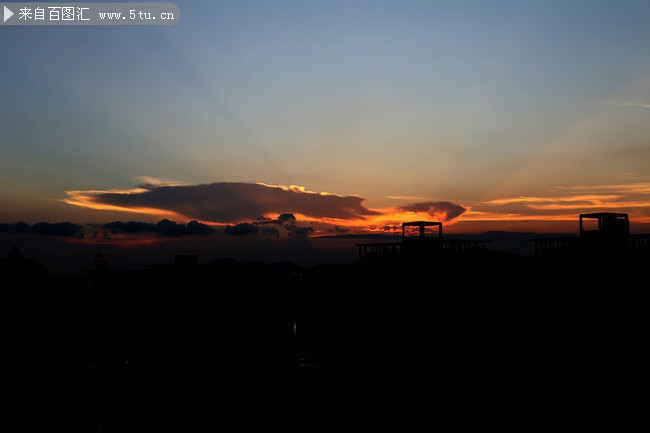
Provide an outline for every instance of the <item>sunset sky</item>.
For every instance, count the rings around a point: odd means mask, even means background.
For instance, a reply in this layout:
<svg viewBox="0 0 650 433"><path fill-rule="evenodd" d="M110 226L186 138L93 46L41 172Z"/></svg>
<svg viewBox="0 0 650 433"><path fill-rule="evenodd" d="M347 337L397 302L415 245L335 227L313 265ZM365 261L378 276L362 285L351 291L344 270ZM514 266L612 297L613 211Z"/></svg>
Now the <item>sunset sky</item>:
<svg viewBox="0 0 650 433"><path fill-rule="evenodd" d="M629 213L633 231L650 232L650 153L650 2L645 0L447 1L424 0L176 1L183 15L178 23L168 27L0 27L0 228L0 235L37 231L14 225L69 222L84 227L72 238L82 243L103 229L118 238L135 232L142 243L163 218L193 230L249 230L256 236L329 235L336 233L375 233L409 220L444 220L447 232L478 233L489 230L574 233L579 212L614 211ZM116 222L140 222L141 231L104 226Z"/></svg>

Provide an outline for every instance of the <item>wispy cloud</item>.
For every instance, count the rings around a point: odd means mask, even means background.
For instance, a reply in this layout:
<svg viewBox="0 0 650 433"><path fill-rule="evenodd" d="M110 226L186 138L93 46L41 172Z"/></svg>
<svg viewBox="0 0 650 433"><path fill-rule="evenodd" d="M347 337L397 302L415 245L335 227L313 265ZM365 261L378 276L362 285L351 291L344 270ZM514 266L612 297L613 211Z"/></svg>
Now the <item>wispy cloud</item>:
<svg viewBox="0 0 650 433"><path fill-rule="evenodd" d="M650 108L650 104L645 103L633 102L600 102L597 104L602 105L615 106L628 107L649 108Z"/></svg>
<svg viewBox="0 0 650 433"><path fill-rule="evenodd" d="M137 178L141 183L142 187L157 186L178 186L187 185L187 183L180 182L175 180L165 179L167 178L161 178L146 176L138 176Z"/></svg>
<svg viewBox="0 0 650 433"><path fill-rule="evenodd" d="M586 185L564 186L556 186L552 191L560 192L567 191L578 191L582 192L587 191L601 191L616 192L620 194L650 194L650 182L639 182L635 183L611 184Z"/></svg>
<svg viewBox="0 0 650 433"><path fill-rule="evenodd" d="M603 203L604 201L613 200L619 198L619 195L574 195L576 196L558 197L532 197L524 196L509 198L495 199L484 202L485 205L503 205L516 203L520 203L532 205L539 203L575 202Z"/></svg>
<svg viewBox="0 0 650 433"><path fill-rule="evenodd" d="M399 195L390 195L385 197L392 200L408 200L421 201L425 201L430 200L426 197L417 196Z"/></svg>
<svg viewBox="0 0 650 433"><path fill-rule="evenodd" d="M508 221L525 219L530 220L548 221L553 220L575 220L577 215L586 211L615 211L628 213L640 222L650 222L650 183L644 182L634 183L560 186L549 189L545 195L496 198L477 203L472 203L471 211L461 217L465 221L482 221L493 220Z"/></svg>

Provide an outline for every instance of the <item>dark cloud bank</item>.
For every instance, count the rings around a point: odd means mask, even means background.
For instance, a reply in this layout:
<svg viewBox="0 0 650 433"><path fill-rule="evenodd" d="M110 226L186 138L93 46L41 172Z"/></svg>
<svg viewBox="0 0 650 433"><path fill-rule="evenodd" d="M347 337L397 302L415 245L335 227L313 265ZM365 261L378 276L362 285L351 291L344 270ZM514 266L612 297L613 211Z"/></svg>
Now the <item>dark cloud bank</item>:
<svg viewBox="0 0 650 433"><path fill-rule="evenodd" d="M245 222L226 226L222 229L218 229L212 226L195 221L190 221L187 225L164 219L157 223L149 223L137 221L124 222L120 221L112 222L101 225L100 229L112 234L122 233L127 234L152 234L177 237L184 236L204 236L219 233L234 236L261 236L275 238L279 238L282 231L290 236L306 236L313 232L312 227L302 227L297 225L295 215L285 212L275 219L260 217L255 222Z"/></svg>
<svg viewBox="0 0 650 433"><path fill-rule="evenodd" d="M0 223L0 234L26 234L44 236L54 236L71 237L79 239L87 238L92 239L99 237L109 239L111 234L120 234L143 235L151 234L159 236L170 237L204 236L221 233L234 236L243 236L247 235L279 238L282 232L290 236L306 236L314 232L311 227L298 226L294 214L285 213L274 219L259 217L255 222L246 222L233 225L227 225L222 230L194 220L184 224L166 219L153 223L138 221L116 221L103 224L90 224L86 226L70 222L61 222L57 223L41 222L31 225L25 222L9 223Z"/></svg>
<svg viewBox="0 0 650 433"><path fill-rule="evenodd" d="M100 227L112 233L124 233L128 234L149 233L153 233L168 236L198 236L208 235L216 232L216 229L208 225L195 221L190 221L187 225L174 222L167 219L164 219L157 223L149 223L136 221L122 222L121 221L106 223Z"/></svg>
<svg viewBox="0 0 650 433"><path fill-rule="evenodd" d="M446 201L442 202L422 202L405 205L398 208L400 211L409 212L424 212L433 215L439 215L442 221L448 221L456 218L465 213L468 210L462 206L449 202Z"/></svg>
<svg viewBox="0 0 650 433"><path fill-rule="evenodd" d="M0 223L0 233L13 234L30 234L52 236L76 237L83 236L83 225L67 222L52 223L48 222L39 222L32 225L22 222L16 223Z"/></svg>
<svg viewBox="0 0 650 433"><path fill-rule="evenodd" d="M139 193L101 193L94 195L93 199L95 203L131 208L152 208L174 212L191 218L218 223L230 223L234 221L253 221L261 215L272 213L283 213L289 211L315 218L356 219L380 214L363 206L363 198L352 196L327 195L253 183L221 183L169 186L141 185L147 191Z"/></svg>
<svg viewBox="0 0 650 433"><path fill-rule="evenodd" d="M276 219L272 219L260 217L254 222L246 222L237 224L233 226L227 226L223 231L223 233L236 236L251 235L261 235L276 238L280 237L280 229L274 226L282 227L290 235L306 235L314 231L311 227L300 227L296 225L296 217L290 213L283 213Z"/></svg>

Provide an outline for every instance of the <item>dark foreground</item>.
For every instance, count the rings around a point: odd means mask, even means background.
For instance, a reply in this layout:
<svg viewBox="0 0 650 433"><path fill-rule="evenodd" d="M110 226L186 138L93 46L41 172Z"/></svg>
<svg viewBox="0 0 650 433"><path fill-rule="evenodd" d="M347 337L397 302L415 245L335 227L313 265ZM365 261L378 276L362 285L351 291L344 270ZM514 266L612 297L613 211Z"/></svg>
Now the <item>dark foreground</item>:
<svg viewBox="0 0 650 433"><path fill-rule="evenodd" d="M546 261L478 250L453 258L390 259L340 266L326 265L303 269L288 263L270 265L223 260L200 266L164 266L141 271L79 277L53 277L25 265L3 265L4 375L10 397L7 411L21 421L13 431L155 431L173 426L180 431L218 429L237 419L242 428L250 422L265 422L268 412L289 419L298 414L321 413L310 421L316 426L346 412L379 424L423 420L430 426L451 422L456 426L583 426L588 423L623 425L643 407L637 392L645 389L647 362L647 257L571 257Z"/></svg>

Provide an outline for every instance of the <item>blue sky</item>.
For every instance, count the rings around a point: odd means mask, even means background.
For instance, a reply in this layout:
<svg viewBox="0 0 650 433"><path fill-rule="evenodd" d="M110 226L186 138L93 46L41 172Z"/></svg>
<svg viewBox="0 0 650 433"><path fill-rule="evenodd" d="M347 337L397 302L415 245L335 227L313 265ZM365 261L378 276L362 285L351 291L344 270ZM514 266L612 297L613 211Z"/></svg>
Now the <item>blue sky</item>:
<svg viewBox="0 0 650 433"><path fill-rule="evenodd" d="M187 184L222 182L261 182L268 185L300 185L311 191L364 197L369 208L383 209L415 202L450 201L466 207L466 222L570 219L586 206L629 211L639 220L649 221L650 174L650 2L641 1L195 1L179 2L182 20L172 27L0 27L0 79L3 84L0 102L0 218L5 221L75 220L108 222L126 214L117 210L95 210L65 203L66 191L127 190L147 179ZM159 214L137 215L140 219L156 220Z"/></svg>

